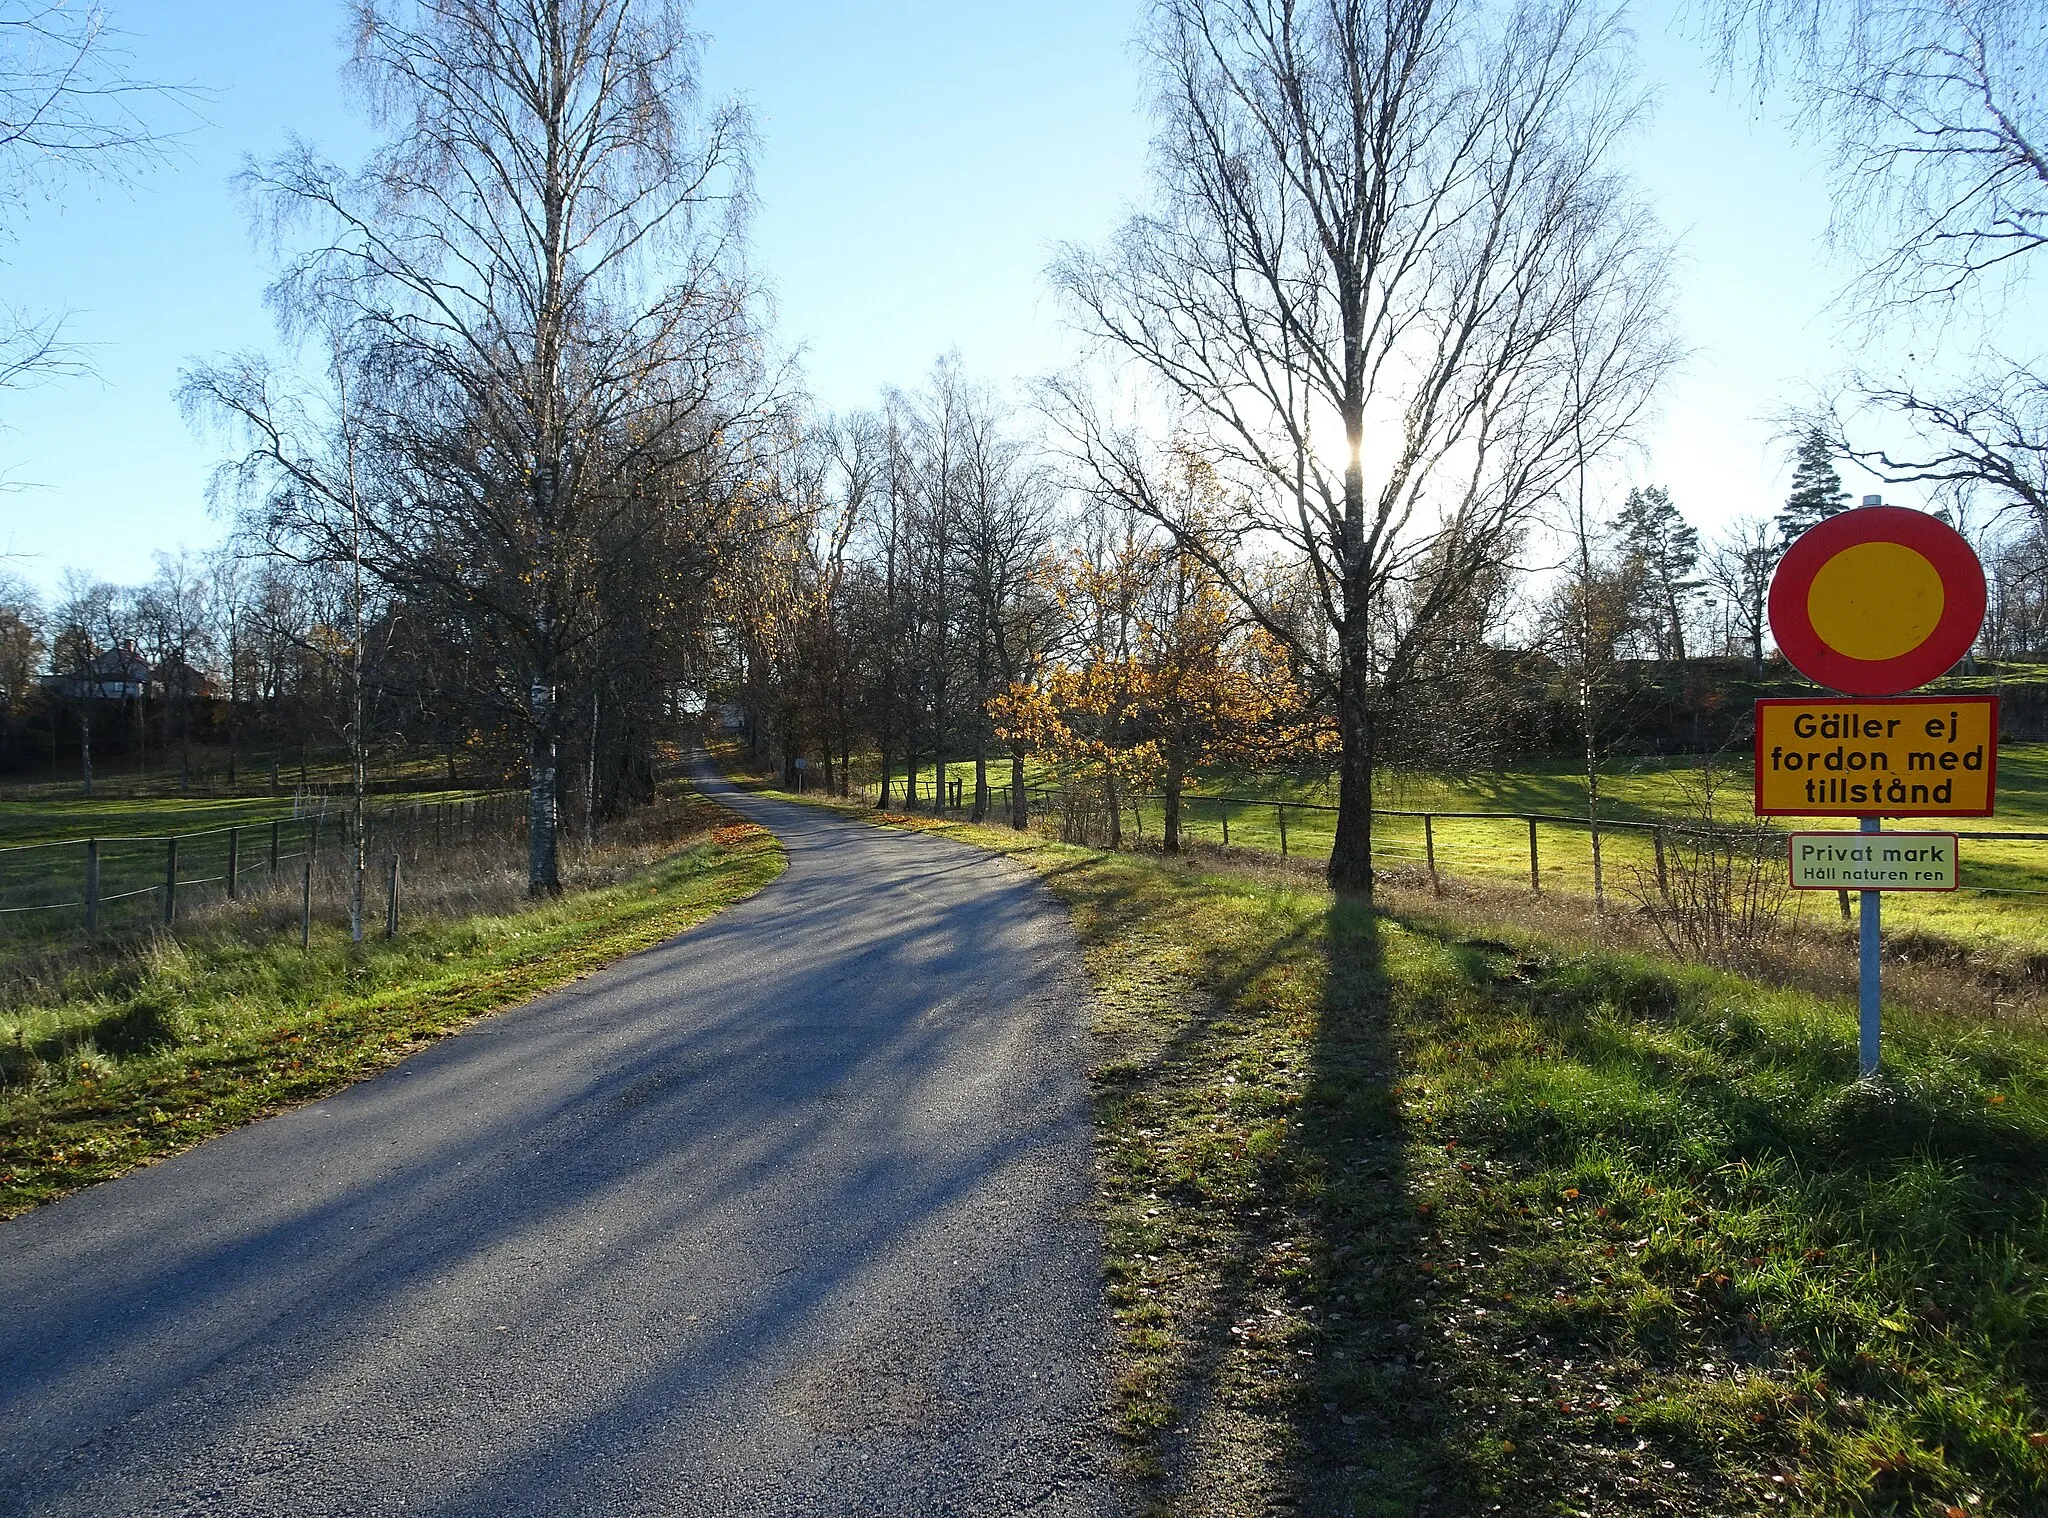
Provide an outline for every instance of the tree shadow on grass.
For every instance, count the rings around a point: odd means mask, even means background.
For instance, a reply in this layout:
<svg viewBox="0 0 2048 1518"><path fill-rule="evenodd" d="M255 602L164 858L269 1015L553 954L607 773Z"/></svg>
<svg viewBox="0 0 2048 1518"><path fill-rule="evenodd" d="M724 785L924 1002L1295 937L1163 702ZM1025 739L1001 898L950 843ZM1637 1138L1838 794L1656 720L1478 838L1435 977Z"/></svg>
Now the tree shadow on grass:
<svg viewBox="0 0 2048 1518"><path fill-rule="evenodd" d="M1866 1488L1871 1512L1920 1511L1960 1490L2038 1494L2006 1450L2018 1437L1985 1425L2039 1376L2030 1336L2010 1327L2008 1271L2032 1249L2012 1202L2037 1193L2048 1144L1984 1095L1996 1057L1950 1048L1921 1050L1903 1030L1886 1080L1855 1081L1853 1027L1828 1030L1704 979L1615 955L1550 955L1383 917L1380 931L1425 940L1429 969L1399 973L1393 1034L1412 1105L1405 1149L1412 1216L1386 1219L1389 1259L1410 1263L1374 1300L1381 1324L1413 1323L1425 1355L1409 1359L1402 1411L1347 1469L1303 1459L1304 1508L1335 1513L1759 1511L1802 1484L1819 1500ZM1383 1375L1342 1378L1340 1319L1326 1317L1322 1401L1302 1397L1303 1428L1336 1405L1354 1417L1395 1410ZM1340 1038L1343 934L1334 920L1326 1048ZM1869 1443L1865 1419L1914 1428L1914 1460ZM1336 1192L1316 1213L1328 1234L1370 1235L1372 1217L1347 1218ZM1329 1296L1358 1274L1333 1251ZM1828 1386L1853 1392L1856 1410L1836 1418ZM1829 1263L1836 1253L1870 1263L1845 1274ZM1353 1066L1344 1088L1370 1088L1369 1071Z"/></svg>
<svg viewBox="0 0 2048 1518"><path fill-rule="evenodd" d="M1429 1215L1418 1200L1408 1134L1401 1115L1403 1074L1394 1013L1396 990L1386 959L1386 921L1359 903L1338 901L1325 919L1326 978L1317 1024L1312 1068L1288 1159L1301 1220L1309 1234L1310 1266L1298 1289L1305 1323L1293 1410L1291 1494L1304 1513L1351 1515L1463 1513L1494 1493L1475 1457L1482 1432L1465 1426L1454 1404L1455 1375L1427 1300L1449 1262L1434 1258Z"/></svg>
<svg viewBox="0 0 2048 1518"><path fill-rule="evenodd" d="M1462 1424L1450 1400L1455 1381L1428 1312L1433 1276L1428 1215L1418 1211L1399 1093L1402 1080L1381 920L1360 904L1343 902L1238 933L1193 934L1204 950L1187 970L1199 992L1142 1057L1108 1067L1100 1082L1111 1296L1125 1340L1124 1427L1152 1481L1154 1511L1189 1515L1262 1513L1419 1514L1485 1511L1492 1499L1480 1430ZM1146 912L1112 893L1099 905L1094 930L1142 928Z"/></svg>

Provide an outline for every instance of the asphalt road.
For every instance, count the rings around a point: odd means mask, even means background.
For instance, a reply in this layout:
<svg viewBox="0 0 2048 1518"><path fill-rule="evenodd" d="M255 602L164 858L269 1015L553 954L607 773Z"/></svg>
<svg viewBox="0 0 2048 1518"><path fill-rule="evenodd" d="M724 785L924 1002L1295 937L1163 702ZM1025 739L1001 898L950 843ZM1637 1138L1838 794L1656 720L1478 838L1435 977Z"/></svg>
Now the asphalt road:
<svg viewBox="0 0 2048 1518"><path fill-rule="evenodd" d="M1104 1342L1083 1063L1082 995L1065 918L1028 876L963 847L757 798L728 798L784 838L790 866L779 882L692 932L432 1047L391 1072L0 1227L0 1514L260 1514L1107 1514L1121 1510L1104 1429Z"/></svg>

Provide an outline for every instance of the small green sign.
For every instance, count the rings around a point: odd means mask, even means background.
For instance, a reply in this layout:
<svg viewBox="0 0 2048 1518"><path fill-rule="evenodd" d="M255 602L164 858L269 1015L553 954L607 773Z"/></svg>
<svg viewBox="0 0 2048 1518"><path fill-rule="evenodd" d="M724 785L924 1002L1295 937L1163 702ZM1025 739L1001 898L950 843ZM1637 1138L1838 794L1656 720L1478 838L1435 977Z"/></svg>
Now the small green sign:
<svg viewBox="0 0 2048 1518"><path fill-rule="evenodd" d="M1791 886L1803 890L1955 891L1959 883L1958 840L1956 834L1921 832L1802 832L1789 835Z"/></svg>

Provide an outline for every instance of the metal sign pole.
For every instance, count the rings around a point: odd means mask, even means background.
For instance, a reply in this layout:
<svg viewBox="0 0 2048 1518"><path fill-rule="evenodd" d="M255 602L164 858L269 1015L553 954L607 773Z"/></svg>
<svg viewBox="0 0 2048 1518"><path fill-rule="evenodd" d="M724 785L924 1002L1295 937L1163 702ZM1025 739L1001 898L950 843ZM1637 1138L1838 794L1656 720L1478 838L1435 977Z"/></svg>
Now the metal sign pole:
<svg viewBox="0 0 2048 1518"><path fill-rule="evenodd" d="M1859 977L1860 1011L1859 1057L1861 1077L1868 1078L1877 1075L1880 1059L1880 922L1882 891L1866 889L1861 892L1859 944ZM1881 832L1881 818L1865 815L1860 821L1860 831L1865 835Z"/></svg>

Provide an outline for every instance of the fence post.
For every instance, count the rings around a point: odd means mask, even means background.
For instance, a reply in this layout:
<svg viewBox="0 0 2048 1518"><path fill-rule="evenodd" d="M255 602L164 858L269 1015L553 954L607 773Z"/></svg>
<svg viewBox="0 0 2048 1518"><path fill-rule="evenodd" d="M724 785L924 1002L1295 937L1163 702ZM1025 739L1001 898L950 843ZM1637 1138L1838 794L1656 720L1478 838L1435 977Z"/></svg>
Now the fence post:
<svg viewBox="0 0 2048 1518"><path fill-rule="evenodd" d="M1280 837L1281 849L1283 858L1287 857L1289 849L1285 803L1276 804Z"/></svg>
<svg viewBox="0 0 2048 1518"><path fill-rule="evenodd" d="M1433 817L1425 812L1424 818L1426 859L1433 895L1441 896L1441 890L1436 859L1433 830Z"/></svg>
<svg viewBox="0 0 2048 1518"><path fill-rule="evenodd" d="M1219 799L1219 807L1222 819L1222 841L1225 848L1229 848L1230 840L1229 830L1230 826L1230 820L1227 800Z"/></svg>
<svg viewBox="0 0 2048 1518"><path fill-rule="evenodd" d="M313 863L310 853L305 857L302 882L301 921L301 950L309 949L312 896Z"/></svg>
<svg viewBox="0 0 2048 1518"><path fill-rule="evenodd" d="M281 820L273 819L270 824L269 855L269 871L273 884L279 865Z"/></svg>
<svg viewBox="0 0 2048 1518"><path fill-rule="evenodd" d="M166 926L174 926L176 913L177 873L177 837L173 835L167 839L163 915L163 921Z"/></svg>
<svg viewBox="0 0 2048 1518"><path fill-rule="evenodd" d="M401 870L399 857L395 852L390 859L385 936L387 940L394 939L397 935L400 907Z"/></svg>
<svg viewBox="0 0 2048 1518"><path fill-rule="evenodd" d="M100 888L100 865L98 840L89 838L86 843L85 872L85 930L89 938L97 936Z"/></svg>
<svg viewBox="0 0 2048 1518"><path fill-rule="evenodd" d="M239 835L239 827L231 827L229 831L226 876L227 895L230 900L238 899Z"/></svg>
<svg viewBox="0 0 2048 1518"><path fill-rule="evenodd" d="M1529 857L1532 894L1541 894L1539 867L1536 818L1530 816L1528 823Z"/></svg>
<svg viewBox="0 0 2048 1518"><path fill-rule="evenodd" d="M1670 897L1668 881L1665 844L1663 829L1653 829L1653 838L1658 890L1661 899L1668 902Z"/></svg>

